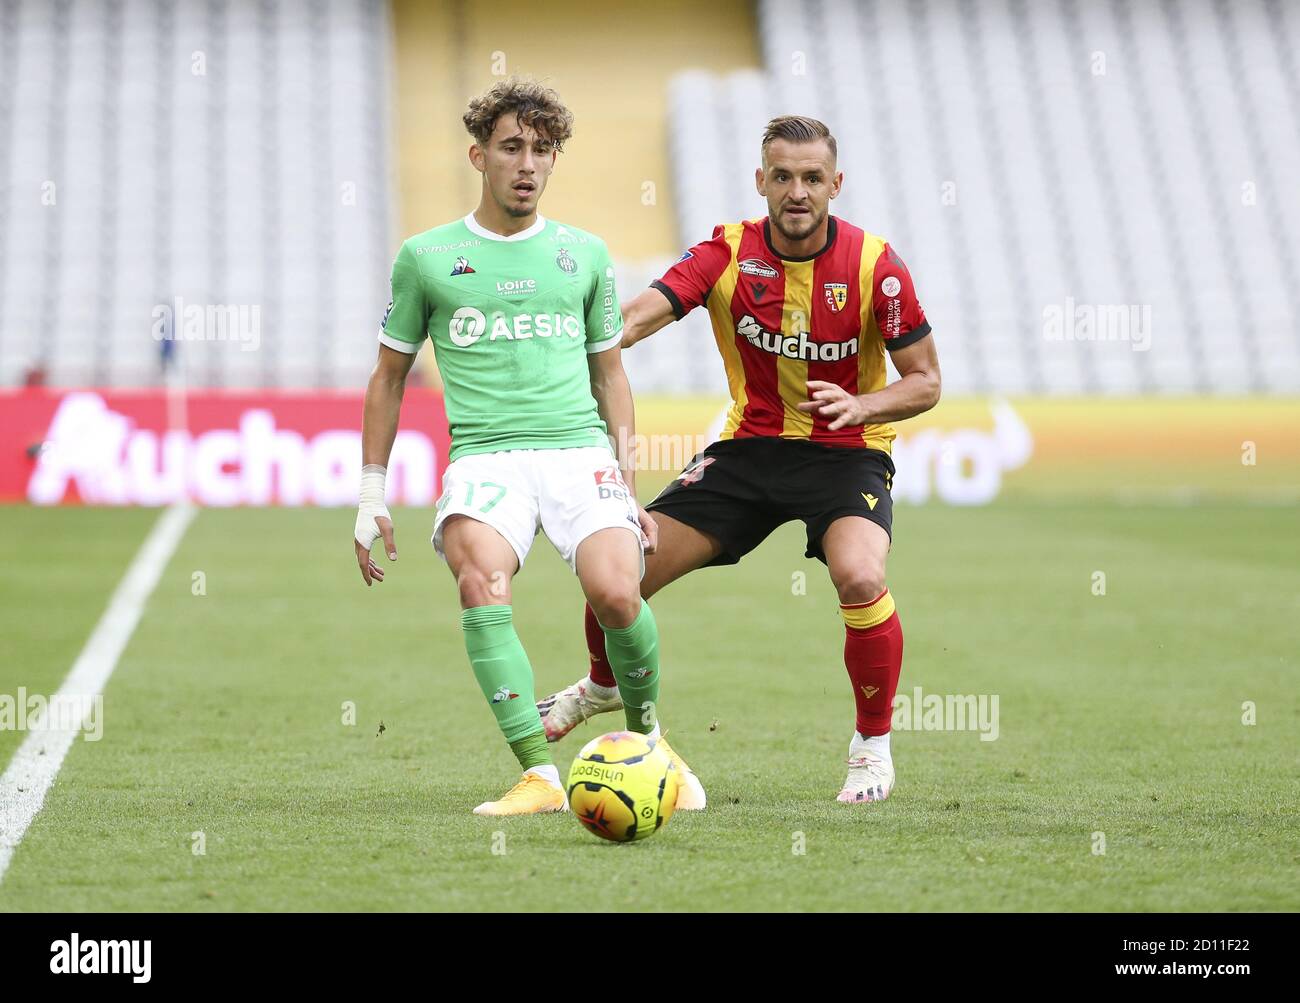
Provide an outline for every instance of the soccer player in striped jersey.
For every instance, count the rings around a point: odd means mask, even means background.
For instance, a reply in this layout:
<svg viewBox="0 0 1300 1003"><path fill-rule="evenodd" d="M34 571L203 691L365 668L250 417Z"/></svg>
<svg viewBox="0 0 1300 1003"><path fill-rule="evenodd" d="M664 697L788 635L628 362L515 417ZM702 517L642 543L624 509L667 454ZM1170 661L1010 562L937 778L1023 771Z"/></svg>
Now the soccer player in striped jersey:
<svg viewBox="0 0 1300 1003"><path fill-rule="evenodd" d="M694 246L659 280L624 307L626 348L703 305L708 311L733 398L721 439L699 454L648 507L658 526L658 549L648 560L641 593L645 597L696 568L736 563L784 522L800 519L807 529L806 556L824 561L838 593L845 632L844 659L856 702L856 721L840 803L874 802L888 797L896 779L889 739L903 650L902 628L884 577L892 530L892 424L933 408L940 396L940 371L933 338L905 265L886 241L828 213L842 185L835 140L823 122L789 115L768 123L755 184L769 205L767 218L718 226L710 239ZM586 613L590 676L539 702L548 738L555 741L589 716L620 707L598 624ZM886 385L886 351L901 379Z"/></svg>

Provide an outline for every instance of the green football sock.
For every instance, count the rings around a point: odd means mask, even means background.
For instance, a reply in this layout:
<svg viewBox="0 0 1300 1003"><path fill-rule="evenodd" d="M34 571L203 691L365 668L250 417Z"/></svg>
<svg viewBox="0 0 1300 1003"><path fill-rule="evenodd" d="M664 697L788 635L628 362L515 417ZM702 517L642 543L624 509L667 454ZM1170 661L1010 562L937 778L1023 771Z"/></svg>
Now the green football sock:
<svg viewBox="0 0 1300 1003"><path fill-rule="evenodd" d="M497 720L498 725L524 769L553 763L534 699L533 675L530 663L513 627L511 606L496 605L471 608L463 611L461 621L465 645L476 678ZM540 744L534 740L540 736Z"/></svg>
<svg viewBox="0 0 1300 1003"><path fill-rule="evenodd" d="M642 599L640 612L632 624L624 628L612 628L601 625L605 635L607 658L614 674L623 703L628 730L648 735L657 724L657 706L659 695L659 640L656 622L648 604Z"/></svg>
<svg viewBox="0 0 1300 1003"><path fill-rule="evenodd" d="M543 730L510 743L510 747L516 756L522 769L526 771L534 766L552 765L553 761L549 745Z"/></svg>

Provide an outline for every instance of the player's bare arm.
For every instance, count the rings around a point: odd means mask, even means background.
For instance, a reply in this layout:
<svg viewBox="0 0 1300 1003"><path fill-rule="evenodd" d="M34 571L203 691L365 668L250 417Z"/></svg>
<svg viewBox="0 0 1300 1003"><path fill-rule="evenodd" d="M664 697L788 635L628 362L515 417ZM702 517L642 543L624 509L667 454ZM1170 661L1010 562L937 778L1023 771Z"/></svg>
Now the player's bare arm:
<svg viewBox="0 0 1300 1003"><path fill-rule="evenodd" d="M941 394L941 378L934 338L928 334L915 343L893 351L890 356L901 378L878 391L862 395L853 395L837 384L815 380L807 381L810 400L796 406L805 413L815 413L824 418L833 418L828 427L833 430L848 426L900 421L922 413L936 406Z"/></svg>
<svg viewBox="0 0 1300 1003"><path fill-rule="evenodd" d="M624 321L622 348L629 348L673 322L675 318L673 307L668 298L657 288L649 287L629 302L621 305Z"/></svg>
<svg viewBox="0 0 1300 1003"><path fill-rule="evenodd" d="M417 356L380 345L377 361L368 382L364 400L362 440L363 448L363 494L354 532L354 549L361 574L367 586L384 580L384 571L371 559L370 552L376 537L382 537L389 560L397 560L392 520L383 501L383 478L396 435L406 378ZM367 497L367 478L378 490L378 498Z"/></svg>
<svg viewBox="0 0 1300 1003"><path fill-rule="evenodd" d="M634 438L634 406L629 382L621 361L619 349L589 354L588 361L592 393L597 405L598 413L604 422L617 458L620 469L634 498L636 497L635 470L636 457L631 455ZM642 531L646 538L645 552L653 553L657 545L657 526L652 518L638 502L637 511Z"/></svg>

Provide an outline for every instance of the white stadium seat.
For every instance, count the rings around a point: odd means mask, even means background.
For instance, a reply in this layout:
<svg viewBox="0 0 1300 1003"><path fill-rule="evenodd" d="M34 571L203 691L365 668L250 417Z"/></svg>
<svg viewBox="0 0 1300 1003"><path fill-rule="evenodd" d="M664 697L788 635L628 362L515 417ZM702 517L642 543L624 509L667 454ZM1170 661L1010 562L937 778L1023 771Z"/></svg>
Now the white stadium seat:
<svg viewBox="0 0 1300 1003"><path fill-rule="evenodd" d="M910 267L940 345L948 394L1297 393L1300 376L1300 6L1279 0L1049 0L757 0L762 68L721 75L692 69L669 84L668 131L680 250L708 237L716 224L765 214L753 181L763 126L774 114L805 113L828 121L838 138L846 186L833 211L890 241ZM368 371L396 233L389 134L389 10L380 0L173 3L162 0L9 0L0 4L0 387L20 384L37 367L56 385L140 386L161 380L158 319L178 304L257 309L257 348L183 341L176 352L186 381L201 386L360 387ZM626 356L638 391L722 392L707 315L702 311ZM616 263L625 299L671 265L676 256ZM1072 312L1106 338L1053 337Z"/></svg>
<svg viewBox="0 0 1300 1003"><path fill-rule="evenodd" d="M0 385L14 386L38 365L55 385L156 385L162 377L154 317L178 304L242 309L250 324L241 343L182 342L176 355L192 385L360 387L372 363L393 245L388 128L388 5L372 0L345 0L289 5L266 2L175 3L140 0L11 0L0 5L0 303ZM46 184L53 184L54 205L42 204Z"/></svg>
<svg viewBox="0 0 1300 1003"><path fill-rule="evenodd" d="M671 125L682 243L700 239L717 222L764 214L751 183L764 121L790 112L824 118L837 135L846 183L832 210L891 241L912 270L942 351L946 386L950 392L1078 394L1297 392L1300 383L1300 105L1293 52L1300 41L1300 9L1274 0L1096 4L1081 0L962 3L957 0L758 0L758 19L766 78L685 73L673 83ZM1110 338L1054 337L1050 321L1070 312ZM686 377L661 364L664 391Z"/></svg>

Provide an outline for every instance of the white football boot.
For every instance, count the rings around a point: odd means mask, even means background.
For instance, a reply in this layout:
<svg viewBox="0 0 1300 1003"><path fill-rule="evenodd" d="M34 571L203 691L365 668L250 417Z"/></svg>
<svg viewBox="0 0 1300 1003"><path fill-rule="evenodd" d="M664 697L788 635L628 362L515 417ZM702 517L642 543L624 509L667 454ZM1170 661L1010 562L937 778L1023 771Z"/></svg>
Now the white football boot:
<svg viewBox="0 0 1300 1003"><path fill-rule="evenodd" d="M865 739L856 733L850 744L848 763L849 768L847 778L836 799L840 803L859 803L883 801L888 797L895 783L895 772L888 746L888 735L873 739Z"/></svg>
<svg viewBox="0 0 1300 1003"><path fill-rule="evenodd" d="M543 723L547 741L555 742L564 737L579 724L596 715L622 709L623 703L616 687L608 697L591 692L589 679L585 677L575 683L538 701L537 707Z"/></svg>

